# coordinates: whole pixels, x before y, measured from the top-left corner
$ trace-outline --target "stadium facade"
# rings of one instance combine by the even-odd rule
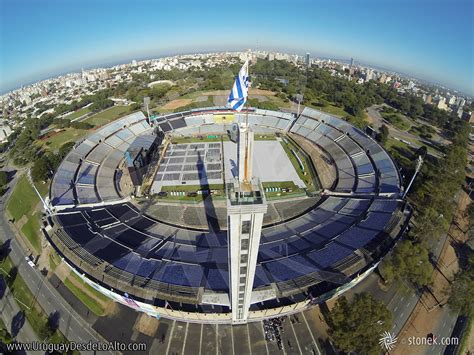
[[[148,215],[131,195],[122,190],[120,180],[125,153],[138,137],[160,132],[175,137],[226,135],[235,122],[242,123],[246,113],[236,114],[223,108],[214,107],[165,115],[149,120],[140,112],[122,118],[103,127],[77,144],[62,162],[53,179],[48,202],[53,212],[48,217],[48,226],[44,231],[46,237],[70,268],[94,288],[116,301],[153,316],[199,322],[232,323],[229,265],[229,242],[226,230],[192,228],[159,220]],[[316,205],[287,220],[263,226],[260,235],[252,289],[247,298],[249,305],[248,321],[257,320],[298,312],[337,295],[358,283],[374,269],[403,233],[409,221],[411,209],[401,198],[401,180],[396,166],[388,154],[370,137],[345,121],[306,107],[298,117],[290,113],[253,109],[248,110],[248,122],[255,134],[277,133],[288,139],[301,140],[319,149],[336,171],[336,177],[331,185],[324,188]],[[216,155],[201,155],[199,145],[191,152],[172,145],[161,144],[157,164],[178,157],[183,162],[212,168]],[[186,172],[160,172],[158,168],[153,184],[182,177]],[[225,177],[216,171],[212,176],[225,182]]]

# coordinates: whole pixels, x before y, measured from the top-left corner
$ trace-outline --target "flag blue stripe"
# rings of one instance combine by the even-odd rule
[[[248,66],[248,62],[245,62],[235,79],[233,86],[228,98],[227,103],[228,101],[228,106],[237,111],[240,111],[244,105],[247,99],[248,93],[249,79],[247,70]]]

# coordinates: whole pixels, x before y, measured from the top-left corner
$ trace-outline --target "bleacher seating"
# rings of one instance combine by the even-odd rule
[[[54,206],[64,206],[55,217],[59,225],[56,235],[73,254],[92,265],[107,263],[105,273],[125,282],[143,284],[151,289],[195,293],[201,287],[216,291],[226,291],[228,287],[228,243],[225,231],[217,232],[193,230],[167,224],[149,218],[130,203],[119,203],[122,198],[116,186],[116,172],[126,150],[135,137],[152,129],[142,113],[127,116],[102,128],[77,145],[63,161],[54,177],[51,189],[51,200]],[[308,212],[284,223],[263,228],[255,278],[254,287],[269,287],[275,282],[278,288],[289,290],[297,285],[318,282],[333,272],[339,274],[361,260],[359,249],[364,249],[384,238],[387,229],[394,225],[393,215],[401,206],[396,199],[400,190],[400,179],[394,163],[385,151],[373,140],[345,121],[306,107],[296,120],[292,114],[258,109],[249,111],[248,120],[257,133],[287,130],[304,137],[323,149],[334,161],[337,171],[336,196],[323,196],[318,204]],[[154,125],[166,132],[175,131],[180,134],[205,134],[225,133],[230,125],[214,123],[213,111],[228,112],[221,108],[210,108],[170,114],[156,118]],[[189,163],[193,168],[183,170],[190,174],[198,174],[194,164],[198,156],[184,153],[183,147],[178,144],[170,149],[166,158],[177,164]],[[158,172],[163,179],[176,171],[164,169]],[[242,121],[246,114],[235,114],[237,120]],[[81,206],[106,202],[104,206]]]

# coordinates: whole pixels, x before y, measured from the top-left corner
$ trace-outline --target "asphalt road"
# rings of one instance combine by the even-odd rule
[[[37,341],[39,340],[36,334],[28,322],[23,315],[13,295],[7,287],[3,296],[0,300],[0,316],[2,320],[6,326],[8,331],[13,335],[17,342],[25,343]]]
[[[13,189],[11,188],[0,200],[0,243],[10,239],[10,251],[9,255],[13,262],[18,268],[19,275],[23,278],[33,294],[37,296],[36,300],[48,315],[57,311],[60,315],[59,324],[60,331],[66,336],[69,341],[80,342],[107,342],[99,335],[90,329],[90,325],[81,318],[58,293],[42,275],[39,271],[29,266],[25,260],[25,253],[16,240],[15,235],[10,228],[9,223],[5,217],[5,202]],[[19,175],[18,173],[10,183],[11,187],[15,186]],[[28,339],[32,339],[33,335],[29,334]],[[24,326],[28,327],[30,325],[26,322]],[[113,352],[102,352],[104,354]]]
[[[151,353],[155,350],[167,354],[178,352],[192,353],[199,336],[199,351],[203,353],[222,351],[228,348],[234,353],[239,353],[243,349],[260,350],[265,353],[271,353],[279,351],[272,348],[274,344],[266,342],[259,343],[262,337],[260,325],[256,327],[249,325],[245,328],[230,327],[210,325],[196,325],[162,320],[162,324],[169,323],[166,340],[163,344],[159,342],[160,328],[154,338]],[[103,338],[64,300],[58,292],[37,270],[30,267],[24,260],[25,254],[19,245],[4,215],[4,203],[7,199],[12,189],[0,200],[0,241],[11,240],[11,251],[9,255],[19,270],[19,274],[23,277],[33,294],[37,295],[37,300],[47,314],[58,311],[60,315],[59,329],[70,341],[81,342],[106,342]],[[394,325],[392,331],[397,334],[401,331],[417,303],[419,296],[412,289],[408,292],[401,292],[393,286],[387,291],[382,291],[378,284],[378,274],[372,273],[366,280],[347,292],[348,294],[366,291],[385,302],[394,315]],[[283,341],[284,353],[310,353],[319,352],[316,341],[318,333],[305,318],[300,316],[303,322],[295,324],[288,322],[284,324],[284,331]],[[7,290],[0,303],[1,315],[6,324],[10,323],[20,309]],[[450,336],[456,322],[457,316],[449,313],[446,307],[445,321],[432,331],[438,338]],[[17,336],[18,341],[30,341],[38,339],[26,321]],[[446,236],[440,240],[432,244],[432,251],[437,257],[440,253]],[[446,346],[438,346],[435,350],[436,354],[442,354],[445,350]],[[18,174],[9,185],[14,187]],[[124,337],[122,341],[129,341],[129,337]]]
[[[372,273],[362,282],[350,290],[345,293],[349,296],[361,292],[368,292],[378,299],[384,302],[392,313],[393,317],[393,326],[391,331],[398,336],[413,311],[419,300],[420,296],[416,290],[411,287],[402,288],[398,288],[394,282],[388,290],[382,290],[379,285],[379,277],[376,273]],[[443,310],[443,322],[431,331],[439,339],[451,336],[457,319],[457,315],[450,312],[446,305]],[[438,240],[430,241],[430,250],[437,259],[441,253],[447,235],[446,234]],[[425,354],[443,354],[446,348],[444,345],[438,345]],[[456,200],[459,200],[457,195]]]
[[[414,139],[423,143],[428,146],[431,146],[432,144],[430,141],[407,132],[398,129],[390,124],[386,124],[389,129],[389,136],[399,140],[404,140],[406,141]],[[379,106],[373,105],[367,109],[368,113],[374,120],[373,126],[378,131],[384,122],[384,121],[378,110]],[[414,143],[410,141],[410,146],[417,149],[422,146],[420,144]],[[428,152],[428,154],[438,158],[441,157],[441,153],[436,153]]]

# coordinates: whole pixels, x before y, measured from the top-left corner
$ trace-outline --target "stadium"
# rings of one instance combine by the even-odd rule
[[[253,321],[298,312],[340,294],[359,282],[373,270],[406,230],[412,209],[402,200],[401,178],[394,162],[376,141],[346,121],[306,107],[300,115],[250,108],[245,112],[236,113],[225,108],[212,107],[148,118],[139,111],[104,126],[76,144],[60,165],[51,184],[48,206],[48,225],[44,235],[71,269],[95,289],[116,301],[153,316],[196,322],[230,323],[232,318],[229,297],[229,255],[225,199],[227,181],[234,176],[236,148],[233,139],[234,125],[246,119],[255,134],[255,173],[262,181],[269,207],[264,217],[248,321]]]

